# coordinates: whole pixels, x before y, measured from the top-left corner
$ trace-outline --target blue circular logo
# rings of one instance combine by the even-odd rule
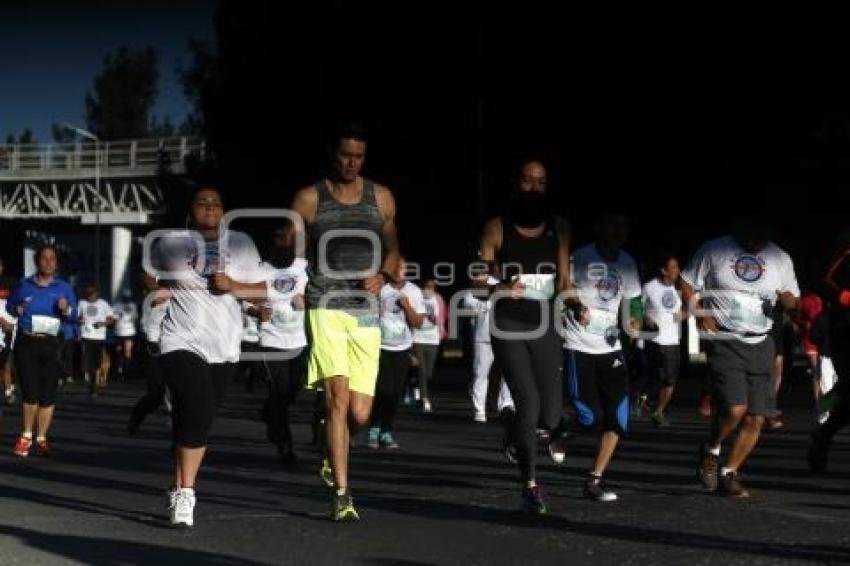
[[[599,279],[595,285],[600,299],[601,301],[606,302],[613,300],[619,295],[622,284],[620,276],[616,271],[608,270],[605,276]]]
[[[761,261],[756,256],[748,255],[743,255],[738,257],[734,264],[734,271],[736,276],[741,280],[747,283],[754,283],[760,280],[764,273],[764,267]]]
[[[296,282],[294,278],[287,276],[282,276],[275,279],[273,283],[273,286],[276,291],[280,293],[289,293],[295,288]]]
[[[674,309],[676,305],[678,296],[676,292],[672,290],[665,290],[662,296],[662,306],[667,309],[670,310]]]

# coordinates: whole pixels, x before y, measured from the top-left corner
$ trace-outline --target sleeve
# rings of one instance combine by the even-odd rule
[[[234,248],[231,256],[233,259],[232,272],[231,276],[238,281],[245,283],[258,283],[266,280],[266,271],[263,267],[263,262],[253,241],[247,234],[238,233],[232,233],[228,239],[228,245]]]
[[[801,294],[791,257],[787,253],[783,253],[782,263],[781,278],[782,278],[780,292],[790,292],[795,297],[799,298]]]
[[[695,291],[701,291],[704,287],[706,278],[710,272],[711,268],[711,261],[710,246],[707,242],[697,250],[688,266],[681,274],[681,278],[687,283],[694,288]]]

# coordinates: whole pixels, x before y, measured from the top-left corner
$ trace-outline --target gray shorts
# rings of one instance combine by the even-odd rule
[[[760,343],[752,345],[735,340],[716,340],[708,343],[707,353],[708,365],[713,397],[721,407],[746,406],[750,415],[766,415],[771,412],[769,399],[773,385],[772,377],[775,346],[773,341],[768,337]]]

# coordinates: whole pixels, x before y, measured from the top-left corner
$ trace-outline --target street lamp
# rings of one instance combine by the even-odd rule
[[[68,123],[62,123],[61,126],[75,133],[80,136],[91,140],[95,142],[95,188],[97,199],[100,199],[100,151],[99,147],[100,141],[96,135],[84,129],[72,125]],[[101,285],[100,276],[100,217],[98,204],[95,201],[95,283],[99,289]]]

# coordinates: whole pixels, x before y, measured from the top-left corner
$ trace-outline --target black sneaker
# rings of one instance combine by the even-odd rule
[[[557,429],[552,431],[548,445],[548,450],[549,456],[552,462],[557,465],[563,465],[565,461],[565,458],[568,446],[568,435],[565,430]]]
[[[653,423],[656,427],[663,428],[670,428],[671,424],[668,418],[661,412],[656,410],[651,415],[651,419]]]
[[[585,497],[600,502],[612,502],[617,500],[618,498],[617,494],[607,489],[604,481],[601,477],[590,475],[585,484],[583,492]]]
[[[532,487],[523,487],[522,494],[523,507],[526,512],[537,515],[545,515],[548,511],[547,507],[541,496],[539,486]]]
[[[705,490],[710,491],[716,491],[718,487],[719,457],[709,452],[706,446],[702,445],[699,450],[699,456],[700,462],[697,471],[697,476]]]
[[[725,474],[722,478],[718,492],[723,495],[730,497],[745,499],[750,497],[750,494],[740,481],[740,474],[731,470]]]
[[[341,494],[334,492],[332,498],[332,504],[331,517],[334,522],[354,522],[359,520],[359,515],[354,506],[350,492],[346,491]]]

